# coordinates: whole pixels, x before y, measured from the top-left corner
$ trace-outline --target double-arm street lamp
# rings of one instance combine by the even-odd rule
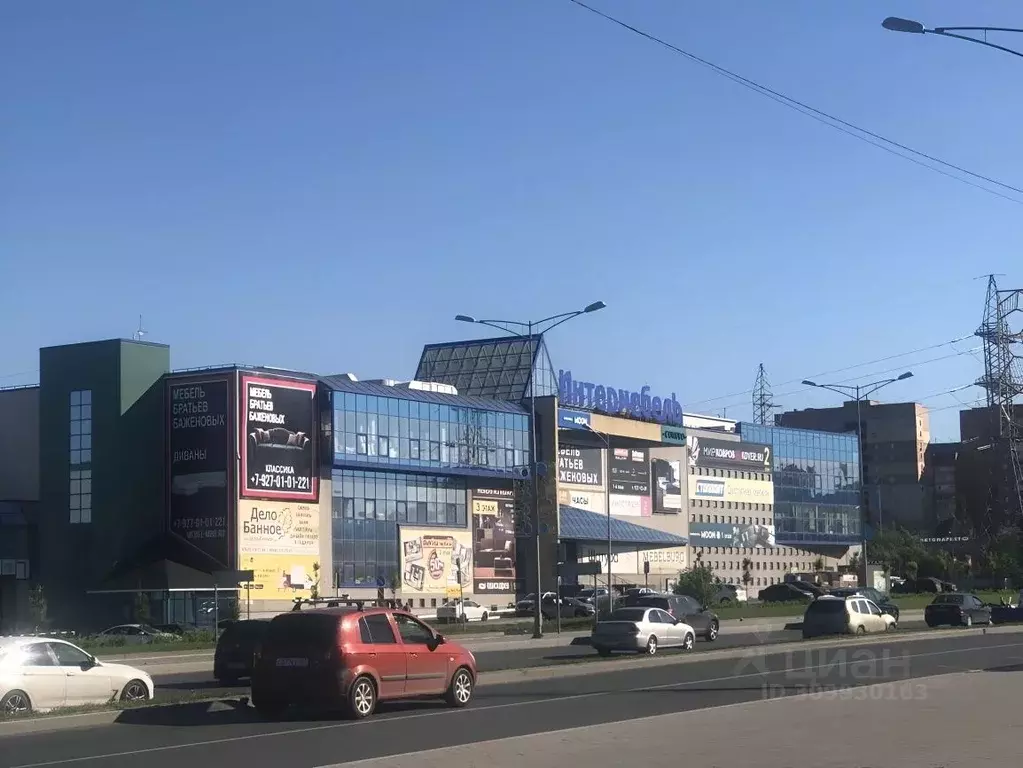
[[[980,26],[942,27],[928,28],[920,22],[896,17],[888,17],[882,23],[883,28],[891,31],[915,34],[932,34],[971,42],[1017,56],[1023,57],[1023,52],[1019,51],[978,38],[959,33],[966,32],[981,33],[986,34],[990,32],[1013,33],[1023,33],[1023,29],[1017,28],[986,27]]]
[[[896,377],[877,381],[863,385],[823,384],[803,379],[802,384],[806,386],[825,389],[855,400],[856,406],[856,430],[859,454],[858,459],[859,497],[860,505],[864,507],[865,487],[864,458],[864,446],[861,411],[861,403],[871,395],[887,385],[910,378],[914,375],[910,370]],[[867,537],[866,526],[861,518],[861,557],[863,561],[863,585],[868,586],[866,582],[868,572],[867,567]]]
[[[533,535],[535,546],[536,568],[536,596],[534,616],[534,638],[538,639],[542,637],[541,590],[541,564],[540,515],[538,465],[537,451],[538,447],[535,396],[536,382],[531,371],[529,379],[530,391],[531,452],[529,468],[533,483]],[[597,311],[607,307],[603,301],[596,301],[579,310],[562,313],[535,321],[489,320],[461,314],[455,316],[456,321],[489,326],[521,338],[531,338],[538,335],[537,350],[544,335],[554,328],[579,316]]]

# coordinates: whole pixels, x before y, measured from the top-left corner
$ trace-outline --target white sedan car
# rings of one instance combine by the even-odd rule
[[[153,700],[155,683],[144,671],[125,665],[100,661],[85,651],[65,641],[53,638],[30,637],[0,637],[0,717],[7,717],[68,707],[103,704],[113,701],[133,702]]]
[[[650,655],[654,655],[661,647],[678,648],[684,652],[692,651],[695,643],[695,631],[692,626],[675,618],[662,609],[641,606],[616,609],[605,619],[601,618],[591,633],[591,645],[602,656],[609,656],[614,651],[627,651]]]
[[[488,610],[473,600],[456,601],[440,606],[437,610],[437,618],[439,622],[450,622],[487,621],[490,615]]]

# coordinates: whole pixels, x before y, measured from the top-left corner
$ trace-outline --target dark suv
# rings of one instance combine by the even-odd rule
[[[251,677],[255,655],[259,645],[264,639],[269,624],[269,620],[241,620],[232,622],[224,627],[217,643],[214,659],[214,676],[222,685],[234,685],[239,679]]]
[[[692,626],[698,635],[709,641],[717,640],[720,628],[720,622],[717,615],[703,606],[694,598],[684,595],[662,594],[639,594],[625,597],[624,605],[628,607],[652,607],[659,608],[667,612],[675,618]]]

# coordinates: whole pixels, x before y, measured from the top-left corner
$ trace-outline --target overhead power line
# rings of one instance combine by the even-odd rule
[[[573,4],[649,41],[657,44],[734,82],[801,114],[863,142],[946,177],[1017,204],[1023,204],[1022,199],[976,182],[981,181],[1022,196],[1023,189],[923,152],[852,123],[752,80],[683,49],[663,39],[629,24],[580,0],[568,0]],[[956,173],[971,177],[964,178]]]

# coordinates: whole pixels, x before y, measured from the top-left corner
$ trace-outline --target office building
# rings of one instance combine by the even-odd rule
[[[925,406],[917,403],[898,403],[888,404],[864,400],[860,405],[862,423],[864,486],[862,497],[865,520],[875,528],[886,525],[897,524],[914,531],[928,531],[928,522],[925,512],[923,478],[927,446],[930,442],[929,415]],[[857,403],[848,400],[841,407],[789,411],[776,416],[775,423],[779,426],[836,433],[857,433]]]

